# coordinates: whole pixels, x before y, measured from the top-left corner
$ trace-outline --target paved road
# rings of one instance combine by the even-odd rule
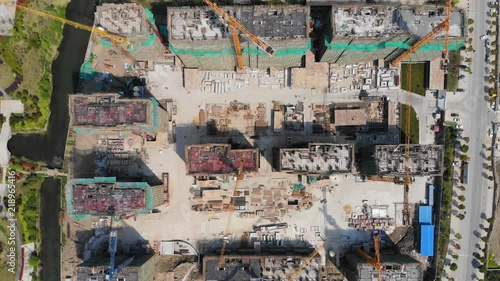
[[[465,220],[460,221],[452,214],[452,232],[461,233],[462,238],[460,242],[461,250],[454,252],[460,255],[457,262],[458,270],[454,272],[446,271],[457,280],[472,280],[485,278],[478,269],[479,262],[472,256],[474,252],[482,253],[477,246],[484,247],[484,243],[479,238],[487,234],[480,228],[480,224],[487,225],[486,221],[480,217],[484,214],[489,217],[492,212],[491,207],[492,189],[488,189],[488,185],[493,185],[486,177],[491,174],[483,167],[488,163],[485,158],[488,154],[485,148],[490,146],[491,141],[488,137],[487,131],[497,119],[497,114],[489,108],[489,104],[485,99],[485,87],[491,86],[484,80],[486,75],[485,50],[484,42],[478,38],[485,33],[489,26],[486,22],[489,18],[487,14],[487,1],[470,1],[469,12],[469,17],[474,19],[472,38],[475,52],[467,54],[472,57],[472,74],[463,73],[467,77],[461,81],[460,87],[466,89],[465,93],[460,93],[450,96],[448,103],[449,112],[459,112],[464,126],[464,135],[470,137],[468,157],[472,158],[469,162],[469,181],[465,193],[455,189],[458,194],[464,194],[466,198]],[[454,207],[455,212],[460,212]],[[451,243],[449,249],[453,248]]]

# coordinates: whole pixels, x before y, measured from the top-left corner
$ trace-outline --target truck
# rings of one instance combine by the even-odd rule
[[[426,195],[427,201],[427,205],[432,206],[434,202],[434,185],[431,184],[427,186],[427,197]]]

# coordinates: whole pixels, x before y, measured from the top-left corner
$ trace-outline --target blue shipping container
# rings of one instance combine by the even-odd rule
[[[421,256],[433,256],[434,254],[434,225],[422,225],[421,227],[420,248],[420,252]]]
[[[419,224],[432,224],[432,207],[430,206],[419,206]]]

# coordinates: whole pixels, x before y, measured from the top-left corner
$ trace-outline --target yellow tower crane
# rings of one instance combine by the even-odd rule
[[[290,275],[289,280],[290,281],[295,281],[297,277],[298,277],[300,273],[315,257],[324,247],[323,243],[322,245],[318,246],[315,250],[309,257],[302,261],[302,263],[300,267],[294,272]]]
[[[76,28],[88,31],[92,33],[93,32],[104,38],[108,38],[117,43],[127,43],[128,41],[126,37],[114,34],[109,33],[102,27],[96,27],[90,26],[73,21],[56,16],[45,12],[41,11],[19,4],[11,2],[7,0],[0,0],[0,4],[11,5],[16,6],[17,9],[34,14],[60,22],[64,24],[70,25]]]
[[[276,51],[270,44],[266,42],[262,39],[251,32],[235,19],[225,12],[225,11],[210,0],[202,0],[208,6],[218,15],[224,19],[226,23],[228,23],[231,28],[232,37],[235,50],[238,71],[243,71],[245,68],[243,60],[238,31],[245,35],[257,45],[257,46],[271,57],[275,55]]]

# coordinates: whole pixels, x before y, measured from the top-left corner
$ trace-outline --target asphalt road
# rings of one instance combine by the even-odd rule
[[[497,116],[485,99],[487,89],[490,85],[485,78],[488,74],[485,68],[489,65],[485,62],[485,55],[486,51],[485,44],[479,37],[485,33],[489,26],[485,21],[490,20],[488,10],[487,1],[470,1],[469,12],[469,17],[474,19],[473,32],[469,35],[473,40],[473,46],[475,52],[467,53],[467,57],[472,57],[472,74],[461,72],[467,77],[460,81],[460,87],[465,89],[465,93],[457,93],[448,99],[448,121],[450,112],[459,113],[464,127],[464,136],[470,137],[468,157],[470,157],[469,166],[469,180],[465,192],[454,189],[459,195],[464,193],[466,200],[464,204],[466,208],[464,212],[454,207],[454,212],[465,213],[465,218],[462,222],[453,214],[451,220],[452,233],[459,233],[463,236],[460,242],[461,251],[453,251],[459,255],[459,259],[455,263],[459,266],[457,271],[451,272],[448,267],[447,272],[457,280],[473,280],[485,278],[478,270],[480,263],[473,256],[474,252],[482,253],[480,248],[484,248],[484,244],[480,238],[487,233],[481,229],[480,225],[488,225],[482,216],[490,217],[492,212],[492,189],[487,188],[493,184],[486,178],[491,174],[484,166],[489,165],[485,158],[490,154],[485,148],[490,146],[491,140],[488,135],[488,129],[492,127],[492,122],[496,122]],[[453,248],[450,242],[449,250]]]

